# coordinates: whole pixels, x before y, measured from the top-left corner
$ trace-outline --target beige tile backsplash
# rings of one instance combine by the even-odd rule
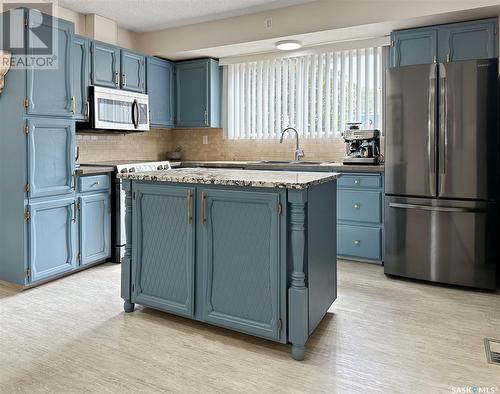
[[[222,129],[153,129],[149,132],[125,134],[109,133],[99,133],[77,134],[77,140],[80,150],[80,162],[97,162],[115,160],[164,160],[166,152],[181,146],[184,160],[260,160],[264,159],[277,160],[288,160],[294,158],[295,138],[287,138],[282,145],[276,140],[224,140]],[[304,160],[315,160],[338,161],[345,155],[345,145],[342,138],[333,138],[329,139],[301,139],[300,144],[305,153]],[[208,144],[203,144],[203,136],[208,136]]]

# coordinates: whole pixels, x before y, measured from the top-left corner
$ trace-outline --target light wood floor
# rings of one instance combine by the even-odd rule
[[[500,367],[486,363],[483,337],[500,337],[500,293],[480,292],[432,285],[384,277],[383,267],[342,261],[339,265],[339,297],[308,343],[305,362],[291,360],[289,347],[139,307],[134,314],[123,314],[119,291],[120,265],[106,264],[22,293],[0,286],[0,393],[82,393],[229,392],[319,392],[450,393],[452,386],[492,386],[500,388]]]

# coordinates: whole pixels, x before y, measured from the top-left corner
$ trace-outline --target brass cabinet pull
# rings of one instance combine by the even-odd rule
[[[190,189],[188,192],[188,224],[191,224],[192,222],[192,215],[191,211],[192,211],[191,207],[192,203],[192,193]]]
[[[360,184],[360,180],[359,179],[355,179],[354,182],[356,184]]]
[[[115,71],[113,81],[115,85],[119,85],[119,72]]]
[[[208,114],[207,110],[205,110],[204,115],[204,121],[205,125],[208,125]]]
[[[353,240],[353,244],[357,246],[358,245],[362,242],[359,240]]]
[[[205,201],[206,196],[204,192],[201,193],[201,194],[201,212],[202,222],[203,224],[206,223],[205,203]]]
[[[76,223],[77,211],[78,209],[76,201],[74,202],[73,203],[73,215],[72,222],[75,223]]]
[[[356,209],[360,209],[360,205],[362,204],[356,203],[354,205],[353,203],[353,208]]]
[[[70,110],[72,114],[75,114],[76,110],[76,100],[75,96],[71,96],[70,102],[71,100],[70,106]]]
[[[124,73],[122,73],[122,80],[121,78],[122,86],[125,87],[126,85],[126,74]]]

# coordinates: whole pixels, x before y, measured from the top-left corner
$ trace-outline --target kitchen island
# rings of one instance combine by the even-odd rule
[[[303,360],[305,343],[337,297],[336,256],[336,181],[340,174],[330,173],[270,171],[223,169],[184,168],[164,171],[121,174],[126,195],[127,249],[122,265],[122,296],[126,313],[134,310],[135,303],[283,343],[291,343],[293,358]]]

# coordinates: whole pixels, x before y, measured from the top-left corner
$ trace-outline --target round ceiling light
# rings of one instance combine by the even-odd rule
[[[299,41],[295,40],[282,40],[284,41],[279,41],[275,44],[277,49],[285,51],[295,50],[301,48],[303,44]]]

